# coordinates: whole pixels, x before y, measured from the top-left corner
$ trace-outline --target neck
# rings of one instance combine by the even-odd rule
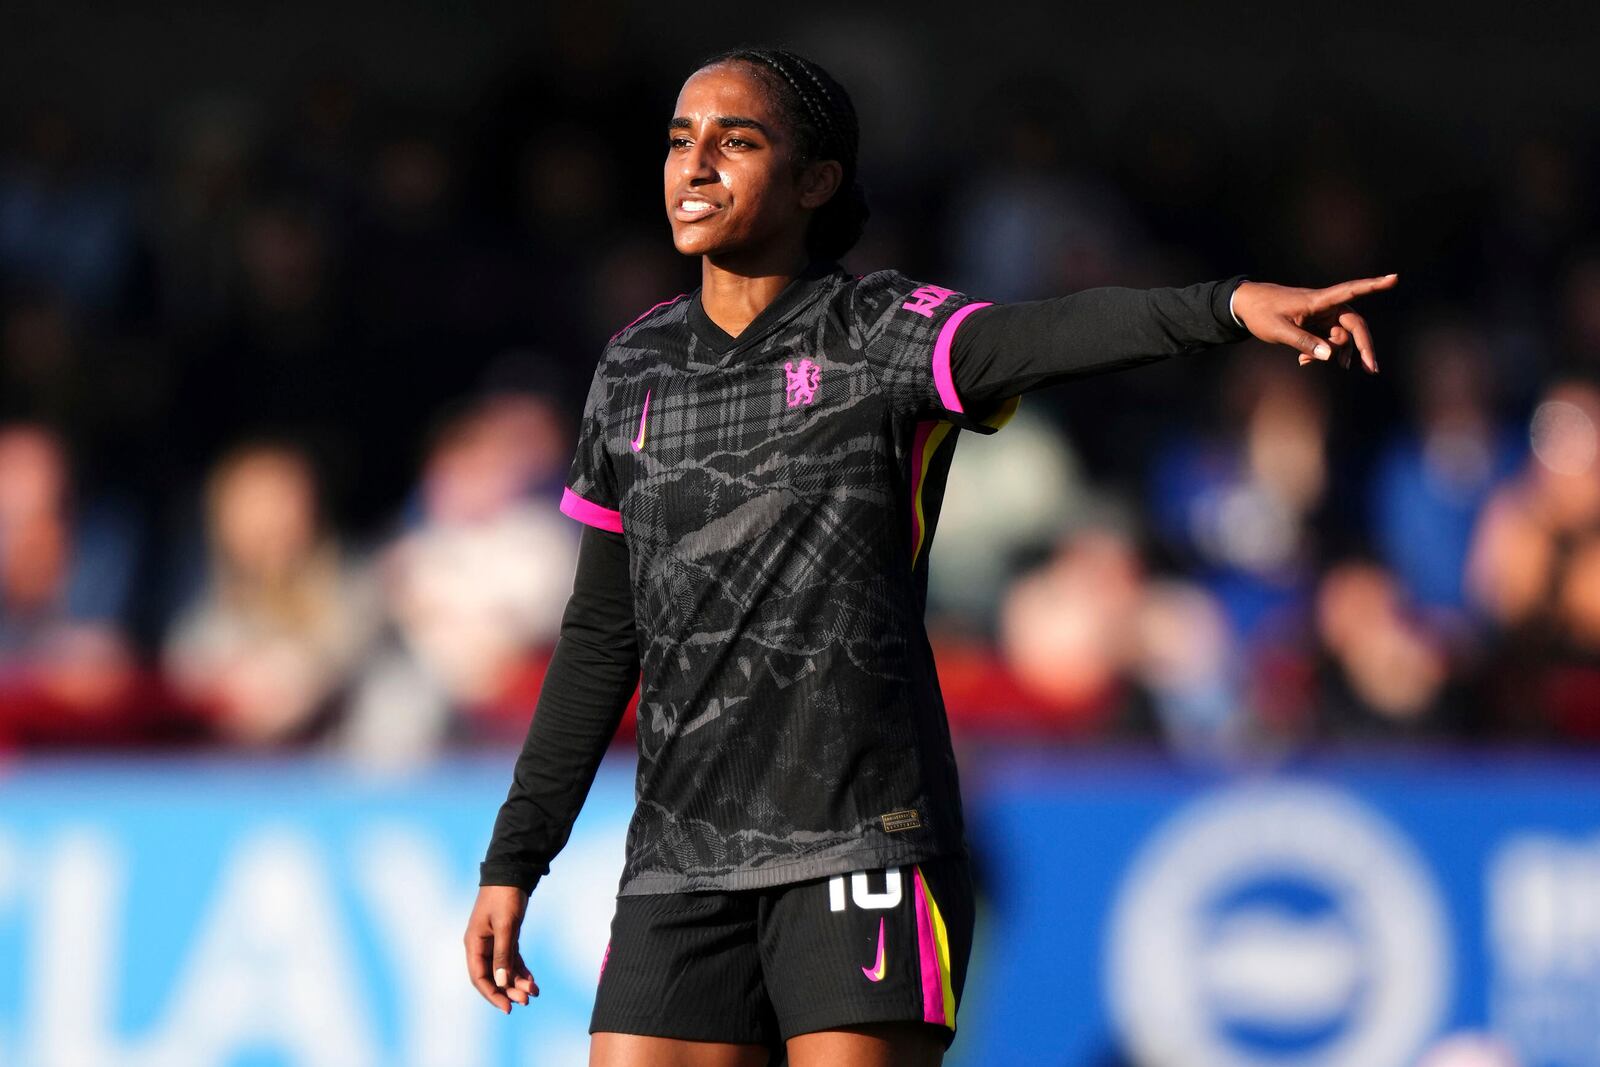
[[[790,281],[803,271],[808,261],[803,251],[789,249],[756,261],[732,262],[714,260],[710,255],[702,257],[702,277],[701,304],[708,318],[731,336],[738,336],[780,294]]]

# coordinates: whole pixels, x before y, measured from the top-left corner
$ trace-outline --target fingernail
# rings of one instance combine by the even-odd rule
[[[1328,359],[1331,355],[1331,348],[1325,344],[1320,344],[1315,347],[1315,352],[1318,357],[1324,359]]]
[[[503,988],[507,986],[507,968],[497,968],[494,973],[496,985]]]

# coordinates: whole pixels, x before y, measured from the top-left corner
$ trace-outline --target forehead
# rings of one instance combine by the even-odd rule
[[[769,88],[760,74],[745,62],[724,62],[703,68],[691,75],[680,90],[673,116],[692,118],[721,115],[737,115],[758,119],[773,129],[780,118],[771,101]]]

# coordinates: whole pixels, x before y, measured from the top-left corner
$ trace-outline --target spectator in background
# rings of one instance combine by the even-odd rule
[[[1368,739],[1444,736],[1464,718],[1463,694],[1450,690],[1449,663],[1444,642],[1414,615],[1394,577],[1378,565],[1350,560],[1328,570],[1319,587],[1316,606],[1317,633],[1323,654],[1319,672],[1314,732],[1323,738]]]
[[[1030,404],[1020,405],[1002,434],[965,442],[949,471],[938,525],[937,566],[930,568],[928,595],[929,627],[945,643],[963,633],[987,640],[993,632],[1002,592],[1028,553],[1042,557],[1073,522],[1096,518],[1103,506],[1088,485],[1081,464],[1062,433]]]
[[[203,590],[181,615],[167,638],[164,660],[173,683],[186,698],[206,709],[216,734],[228,742],[254,747],[293,745],[313,739],[337,719],[349,683],[375,631],[378,615],[369,579],[323,525],[313,465],[304,453],[288,445],[259,443],[237,447],[216,466],[207,483],[205,520],[210,573]]]
[[[1046,565],[1025,575],[1008,590],[1001,608],[999,640],[1003,660],[1024,691],[1044,706],[1044,723],[1062,735],[1103,735],[1134,724],[1125,673],[1132,656],[1138,607],[1144,579],[1143,566],[1135,546],[1126,536],[1106,527],[1064,538]]]
[[[554,503],[569,461],[566,428],[549,401],[536,395],[502,395],[483,402],[445,425],[426,461],[415,522],[384,552],[381,567],[384,601],[400,642],[379,658],[364,683],[347,739],[355,751],[377,759],[404,759],[424,753],[448,736],[512,738],[522,734],[542,678],[545,655],[556,637],[576,566],[577,537]]]
[[[1214,438],[1182,437],[1166,449],[1153,472],[1150,507],[1157,531],[1173,553],[1194,568],[1201,583],[1220,599],[1233,630],[1248,644],[1281,634],[1285,621],[1305,612],[1314,580],[1317,550],[1312,517],[1323,504],[1328,485],[1327,415],[1323,396],[1306,373],[1246,351],[1236,356],[1224,379],[1224,430]]]
[[[1466,604],[1463,579],[1469,545],[1480,510],[1495,487],[1513,474],[1523,456],[1513,429],[1500,419],[1491,403],[1495,388],[1492,362],[1480,327],[1469,320],[1437,321],[1421,331],[1407,371],[1416,423],[1391,439],[1380,454],[1369,484],[1373,539],[1383,559],[1413,601],[1436,616],[1435,624],[1459,627]]]
[[[1106,523],[1063,538],[1048,562],[1013,584],[1002,604],[999,640],[1003,661],[1035,721],[1060,737],[1159,737],[1176,755],[1207,762],[1241,758],[1261,736],[1249,702],[1239,649],[1229,621],[1218,599],[1197,584],[1177,578],[1150,579],[1135,542]]]
[[[1226,615],[1217,599],[1197,584],[1178,578],[1166,578],[1148,583],[1142,593],[1135,617],[1134,676],[1150,696],[1156,721],[1167,748],[1179,756],[1206,761],[1229,761],[1246,755],[1251,744],[1260,740],[1257,722],[1251,712],[1236,641]]]
[[[1245,702],[1256,726],[1274,735],[1299,736],[1305,729],[1314,690],[1309,623],[1321,548],[1317,535],[1324,522],[1331,475],[1326,400],[1314,377],[1242,350],[1223,374],[1221,430],[1209,437],[1191,434],[1174,437],[1152,467],[1149,495],[1150,519],[1166,556],[1204,591],[1223,612],[1226,631],[1236,643],[1237,665],[1246,690]]]
[[[134,522],[111,506],[75,499],[65,446],[55,433],[38,424],[14,423],[0,428],[0,741],[33,742],[68,740],[91,743],[128,739],[140,731],[130,714],[143,696],[125,624],[137,546]]]
[[[1501,630],[1491,677],[1498,727],[1512,732],[1600,741],[1600,386],[1571,379],[1549,388],[1530,420],[1531,455],[1520,476],[1493,494],[1476,529],[1467,568],[1467,592]]]

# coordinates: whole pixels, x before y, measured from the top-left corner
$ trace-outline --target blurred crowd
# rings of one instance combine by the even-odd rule
[[[472,104],[444,113],[394,99],[338,71],[306,77],[282,100],[193,95],[133,152],[114,148],[64,105],[8,100],[0,159],[0,747],[183,745],[334,748],[362,760],[412,762],[449,745],[510,741],[524,732],[571,585],[579,527],[556,511],[590,374],[604,339],[644,308],[696,284],[696,266],[673,253],[658,193],[665,118],[684,70],[591,43],[491,75]],[[1004,302],[1100,286],[1181,284],[1235,274],[1307,286],[1399,270],[1402,287],[1364,303],[1384,373],[1372,379],[1249,343],[1029,395],[1000,435],[962,440],[935,546],[929,612],[952,721],[959,732],[1079,741],[1142,740],[1206,760],[1391,739],[1600,743],[1600,235],[1585,194],[1599,179],[1590,129],[1551,123],[1480,155],[1407,150],[1393,119],[1359,106],[1226,132],[1206,111],[1154,96],[1107,123],[1075,103],[1081,90],[1047,72],[996,74],[991,92],[931,128],[846,55],[836,66],[864,113],[863,169],[874,217],[848,268],[891,267]],[[871,62],[916,72],[912,44],[888,42]]]

